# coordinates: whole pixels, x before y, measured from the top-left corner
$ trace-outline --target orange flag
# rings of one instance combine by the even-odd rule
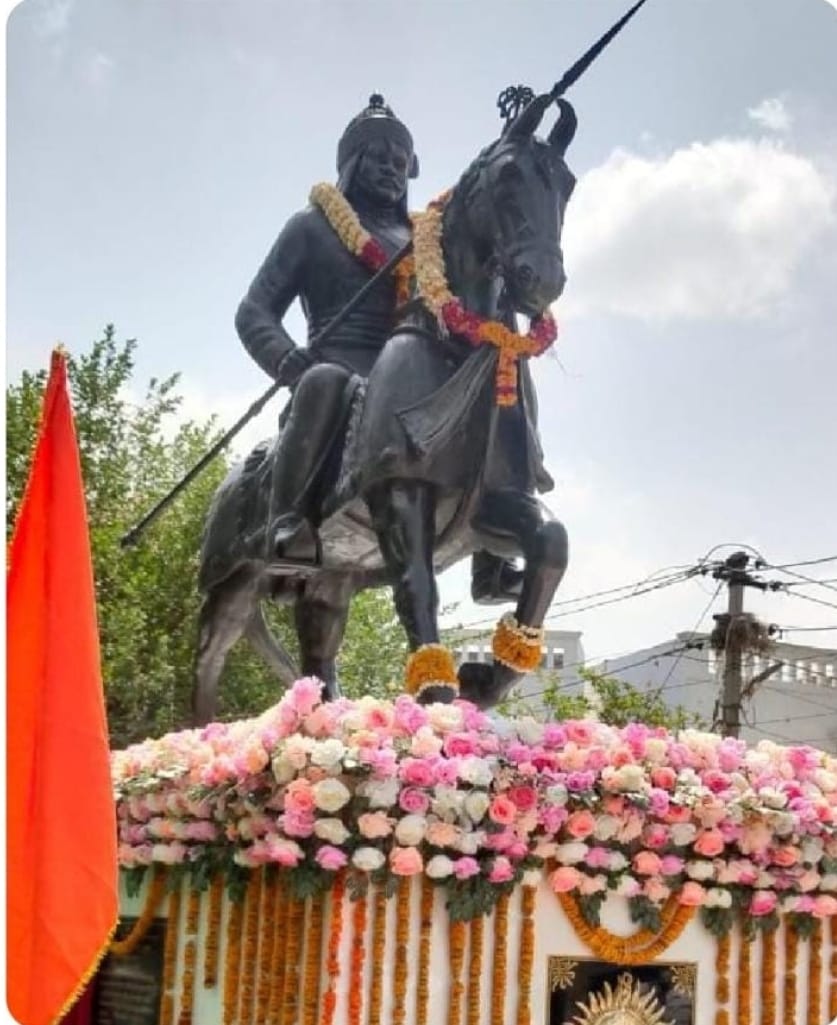
[[[21,1025],[48,1025],[59,1020],[77,1000],[106,950],[118,917],[115,811],[110,780],[108,734],[104,706],[92,568],[80,464],[66,377],[66,357],[57,350],[52,359],[33,462],[11,543],[7,587],[7,999],[10,1012]]]

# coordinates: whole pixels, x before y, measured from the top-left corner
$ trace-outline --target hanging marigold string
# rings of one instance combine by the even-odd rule
[[[531,992],[534,955],[534,915],[536,891],[536,886],[524,885],[522,889],[521,902],[522,920],[520,934],[518,986],[517,1025],[531,1025]]]
[[[387,909],[386,893],[383,886],[376,886],[374,896],[371,945],[372,943],[372,958],[368,1018],[370,1023],[376,1023],[380,1021],[380,1015],[382,1000],[383,973],[385,958]]]
[[[212,988],[217,984],[218,968],[219,942],[223,903],[223,876],[217,873],[211,881],[209,891],[209,902],[207,918],[207,930],[204,948],[203,982],[204,988]]]
[[[321,892],[310,897],[310,913],[307,933],[303,990],[304,1001],[302,1012],[302,1025],[316,1025],[318,1019],[322,957],[323,921],[324,896]]]
[[[109,949],[109,953],[118,956],[126,956],[134,952],[145,937],[155,917],[165,892],[166,874],[165,865],[154,865],[153,874],[146,895],[142,911],[140,915],[128,934],[121,939],[112,939]]]
[[[837,915],[831,917],[830,922],[830,937],[831,955],[830,959],[831,981],[829,997],[829,1016],[831,1020],[837,1019]]]
[[[491,1011],[491,1025],[505,1025],[505,1013],[507,974],[507,944],[509,893],[503,892],[499,897],[495,906],[494,917],[494,952],[492,978]]]
[[[727,932],[716,940],[715,978],[716,982],[716,999],[717,1007],[715,1019],[715,1025],[729,1025],[729,1012],[726,1006],[729,1002],[730,995],[729,982],[729,974],[731,943],[731,932]]]
[[[466,1025],[479,1025],[481,1014],[481,993],[483,938],[484,932],[484,916],[480,915],[470,920],[470,954],[468,980],[468,991],[466,1021]]]
[[[391,1018],[391,1025],[404,1025],[406,1014],[406,993],[408,973],[412,882],[412,877],[399,877],[396,901],[395,956],[393,986],[393,1004]]]
[[[365,939],[367,920],[367,909],[368,893],[364,892],[354,903],[352,926],[353,933],[350,965],[348,1025],[360,1025],[363,1006],[365,946]]]
[[[252,1025],[255,996],[255,977],[257,965],[259,936],[260,929],[259,912],[264,868],[256,868],[251,870],[245,897],[245,921],[242,954],[239,1015],[239,1025]]]
[[[289,898],[285,876],[280,874],[277,880],[276,923],[271,971],[271,988],[268,1009],[268,1025],[280,1025],[284,998],[284,990],[287,965],[286,953],[287,949]]]
[[[464,987],[463,973],[467,930],[464,922],[449,920],[448,937],[449,941],[450,987],[448,1006],[448,1025],[461,1025],[461,1016]]]
[[[430,948],[435,892],[434,885],[428,877],[423,875],[421,885],[419,949],[416,1001],[415,1025],[427,1025],[429,990],[430,956]]]
[[[187,904],[185,932],[187,938],[184,951],[180,1009],[178,1017],[178,1025],[191,1025],[194,995],[195,973],[195,967],[197,956],[197,941],[196,937],[198,932],[201,902],[201,892],[192,886],[189,892]]]
[[[798,934],[791,918],[785,918],[785,964],[783,994],[783,1023],[792,1023],[796,1021],[797,991]]]
[[[752,942],[746,932],[742,932],[740,944],[738,968],[737,1003],[737,1025],[751,1025],[752,1021]]]
[[[232,1025],[236,1021],[238,1004],[239,967],[241,952],[241,939],[244,911],[244,906],[241,900],[231,902],[230,912],[227,925],[226,946],[224,972],[223,1007],[223,1025]]]
[[[601,959],[614,963],[628,965],[643,965],[651,962],[666,950],[682,933],[695,914],[695,908],[679,904],[674,898],[668,902],[662,916],[662,928],[657,934],[644,929],[628,937],[619,936],[602,927],[592,926],[586,921],[575,897],[567,893],[557,893],[557,898],[579,938]]]
[[[810,948],[809,955],[807,1016],[807,1025],[822,1025],[821,1008],[822,974],[822,936],[823,930],[821,920],[817,919],[814,923],[809,943]]]
[[[336,1007],[336,990],[340,976],[340,947],[342,935],[343,907],[346,881],[344,872],[340,872],[336,878],[330,894],[331,914],[326,961],[327,989],[323,999],[322,1025],[332,1025]]]
[[[776,1025],[776,929],[763,931],[762,938],[763,959],[762,968],[762,1005],[760,1025]]]
[[[297,1025],[299,1002],[299,961],[302,950],[305,927],[305,903],[289,894],[288,899],[286,953],[281,1021],[282,1025]]]
[[[277,873],[275,866],[265,870],[262,891],[262,896],[260,916],[260,933],[258,977],[256,987],[256,1021],[260,1023],[265,1022],[268,1014],[272,977],[273,955],[276,935]]]
[[[181,886],[179,885],[171,891],[169,896],[164,953],[160,1025],[173,1025],[174,1015],[174,988],[176,973],[179,938],[179,924],[181,904]]]

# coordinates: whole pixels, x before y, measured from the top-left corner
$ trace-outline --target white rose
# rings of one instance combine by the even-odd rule
[[[317,837],[324,840],[333,845],[340,845],[349,837],[350,832],[340,820],[336,818],[325,818],[316,820],[314,826],[314,832]]]
[[[628,860],[620,851],[612,851],[609,856],[608,865],[608,870],[614,872],[622,872],[628,865]]]
[[[565,865],[572,865],[577,864],[583,861],[587,855],[588,851],[587,845],[581,842],[571,842],[558,845],[556,852],[556,856],[558,861]]]
[[[483,791],[472,791],[465,796],[464,805],[464,809],[468,816],[476,823],[480,822],[484,817],[490,804],[490,800],[487,793]]]
[[[312,764],[328,769],[335,768],[340,762],[346,751],[345,745],[339,740],[335,738],[330,738],[315,743],[310,754]]]
[[[396,802],[400,789],[400,784],[397,778],[377,781],[366,781],[361,787],[363,795],[368,798],[371,808],[390,808]]]
[[[685,846],[691,843],[695,838],[697,834],[697,829],[695,825],[691,823],[676,823],[671,826],[671,838],[673,843],[677,846]]]
[[[544,736],[544,726],[531,717],[527,716],[518,720],[516,725],[519,738],[525,745],[534,746],[540,744]]]
[[[478,786],[489,786],[493,779],[493,772],[487,760],[474,755],[465,757],[461,760],[458,775],[464,782]]]
[[[708,889],[706,893],[705,906],[709,907],[728,908],[732,907],[732,897],[730,891],[716,887]]]
[[[463,714],[460,708],[452,704],[434,703],[427,707],[428,719],[431,726],[440,733],[456,732],[461,730],[463,722]]]
[[[523,886],[530,887],[538,887],[543,879],[543,869],[528,869],[524,871],[522,881]]]
[[[837,891],[837,874],[827,874],[822,877],[820,883],[820,888],[824,891]]]
[[[808,837],[801,843],[801,852],[803,862],[813,865],[817,864],[821,860],[824,850],[824,844],[821,839],[814,837]]]
[[[667,754],[667,742],[661,738],[647,738],[645,745],[645,756],[648,761],[654,764],[660,764],[665,761]]]
[[[296,777],[297,773],[297,769],[281,754],[273,758],[271,765],[274,777],[279,784],[286,784]]]
[[[715,873],[714,865],[710,861],[702,860],[694,860],[686,863],[685,869],[686,873],[691,879],[699,881],[705,881],[714,877]]]
[[[444,855],[436,855],[427,862],[425,871],[430,878],[437,879],[445,878],[451,875],[453,871],[453,864],[452,860]]]
[[[314,802],[318,809],[331,813],[336,812],[346,804],[351,798],[351,792],[339,779],[325,779],[313,785]]]
[[[620,823],[616,817],[608,814],[603,814],[597,818],[594,830],[594,837],[600,841],[606,841],[612,838],[618,830]]]
[[[793,833],[796,827],[795,816],[791,813],[780,813],[776,815],[773,824],[774,832],[779,836],[787,836]]]
[[[620,790],[634,792],[642,789],[645,782],[645,776],[644,771],[641,766],[628,764],[620,767],[615,774],[616,784]]]
[[[384,854],[380,850],[367,846],[357,848],[352,857],[352,864],[361,871],[367,872],[371,872],[381,868],[384,864],[386,859]]]
[[[403,817],[398,823],[395,828],[395,836],[399,843],[405,846],[416,846],[422,842],[427,830],[427,822],[425,818],[419,815],[410,814]]]
[[[438,784],[434,789],[434,797],[432,801],[432,809],[436,814],[445,819],[449,816],[458,814],[464,805],[465,799],[465,794],[453,787],[442,784]]]
[[[813,778],[815,783],[822,791],[830,793],[837,790],[837,773],[829,771],[825,769],[818,769],[814,771]]]
[[[759,797],[763,804],[772,809],[780,810],[786,806],[788,800],[787,795],[773,788],[766,787],[759,790]]]
[[[548,802],[554,805],[561,806],[566,805],[568,798],[568,790],[563,784],[555,784],[547,788],[545,796]]]
[[[455,846],[457,850],[466,855],[476,855],[485,842],[486,834],[482,830],[478,830],[471,832],[462,832],[457,839]]]

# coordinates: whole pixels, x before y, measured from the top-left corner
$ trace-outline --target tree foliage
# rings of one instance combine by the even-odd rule
[[[104,679],[112,746],[117,747],[188,724],[199,595],[196,582],[201,532],[211,497],[228,468],[221,457],[208,467],[149,528],[135,547],[122,549],[118,540],[182,477],[219,434],[214,422],[197,423],[182,418],[177,374],[164,380],[152,379],[138,396],[133,388],[135,340],[119,342],[111,325],[88,352],[68,359],[68,369],[87,503],[96,587]],[[386,693],[403,666],[404,639],[386,592],[368,592],[355,599],[344,651],[345,677],[351,693]],[[25,486],[47,374],[26,372],[7,388],[7,529],[9,533]],[[278,683],[243,641],[231,655],[220,688],[219,718],[234,718],[257,713],[279,698]],[[273,609],[270,620],[292,651],[294,642],[287,609]]]

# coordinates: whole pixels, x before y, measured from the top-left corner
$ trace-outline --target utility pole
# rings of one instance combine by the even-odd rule
[[[723,565],[716,568],[713,574],[714,578],[726,582],[728,586],[728,613],[714,617],[725,631],[723,692],[721,704],[721,727],[723,736],[739,737],[743,687],[742,674],[742,655],[744,632],[740,627],[744,616],[744,588],[749,585],[764,590],[767,585],[746,572],[751,557],[744,552],[738,551],[729,556]]]

